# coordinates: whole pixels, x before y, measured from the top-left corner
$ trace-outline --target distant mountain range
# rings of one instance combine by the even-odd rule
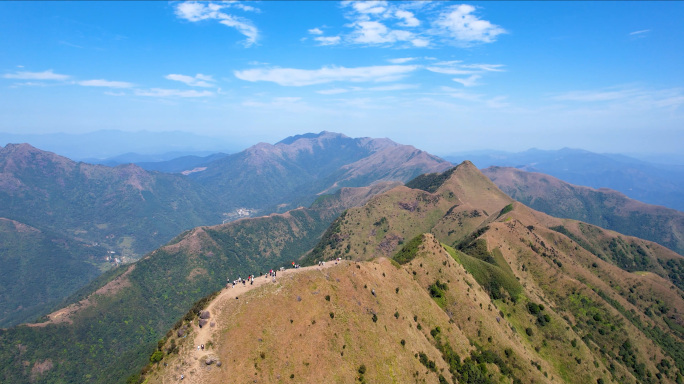
[[[501,167],[488,167],[481,172],[488,177],[503,191],[513,198],[535,209],[556,217],[573,219],[589,223],[625,234],[653,241],[684,255],[684,212],[660,206],[646,204],[626,197],[622,193],[607,189],[596,189],[569,184],[551,176],[539,173],[527,172],[515,168]]]
[[[382,182],[373,187],[345,188],[332,196],[321,196],[311,207],[187,231],[136,263],[109,272],[71,298],[72,305],[49,315],[42,323],[14,327],[0,333],[0,377],[9,382],[51,382],[63,377],[80,382],[164,382],[185,376],[187,381],[220,382],[227,380],[272,382],[282,378],[305,382],[329,382],[338,377],[381,382],[391,369],[398,381],[461,382],[573,382],[675,382],[684,368],[682,314],[684,310],[684,258],[657,244],[568,219],[555,219],[512,200],[469,162],[444,172],[421,175],[402,187]],[[354,261],[338,270],[305,275],[289,284],[287,280],[224,304],[236,309],[211,315],[216,328],[205,353],[217,354],[227,367],[185,371],[194,357],[205,359],[196,349],[197,311],[205,305],[201,298],[225,286],[226,280],[298,262],[305,265],[338,257]],[[144,364],[151,364],[141,378],[129,376]],[[314,344],[315,350],[297,347]]]
[[[210,152],[236,152],[244,148],[228,141],[186,132],[173,131],[167,132],[158,132],[142,131],[132,132],[116,130],[100,130],[92,132],[79,134],[56,133],[36,134],[20,134],[0,132],[0,146],[12,143],[28,143],[43,150],[53,152],[72,159],[93,163],[97,163],[121,156],[128,156],[132,153],[154,155],[154,160],[147,157],[147,161],[167,160],[186,155],[206,155]],[[110,163],[107,165],[116,165],[124,163],[119,162],[115,164]],[[139,161],[141,155],[136,155]]]
[[[518,153],[491,152],[485,153],[471,153],[444,157],[449,161],[458,162],[469,159],[481,169],[492,166],[513,167],[527,171],[547,174],[572,184],[597,188],[608,188],[621,192],[629,197],[646,203],[666,206],[684,212],[684,165],[666,165],[647,162],[621,155],[598,154],[582,150],[564,148],[556,151],[548,151],[533,149]]]
[[[421,173],[443,170],[451,166],[448,162],[411,147],[397,144],[385,139],[379,140],[367,138],[353,139],[340,134],[324,133],[292,137],[274,145],[260,144],[234,155],[219,154],[205,158],[185,157],[165,163],[158,168],[173,172],[184,168],[204,170],[187,176],[182,174],[148,171],[132,163],[111,167],[78,162],[25,144],[10,144],[0,149],[0,217],[56,236],[74,244],[86,244],[106,250],[90,253],[74,252],[74,256],[82,255],[81,262],[93,263],[95,275],[114,265],[114,261],[130,262],[155,249],[185,230],[202,225],[212,225],[249,215],[270,213],[310,205],[322,194],[334,193],[344,186],[364,186],[383,181],[404,182]],[[28,309],[46,301],[37,296],[32,304],[30,292],[13,290],[14,294],[28,299],[24,304],[0,309],[8,313],[0,317],[0,327],[35,318],[40,311]],[[49,302],[54,305],[92,277],[88,272],[73,285],[71,274],[57,274],[57,280],[38,280],[38,291],[60,284],[71,289],[57,289]],[[18,275],[40,275],[41,263],[22,263],[12,270]],[[0,256],[15,260],[21,253],[21,247],[6,247]],[[0,280],[0,287],[10,283],[10,275]]]
[[[150,354],[159,349],[162,359],[170,348],[169,329],[194,321],[193,303],[224,286],[227,278],[241,277],[296,262],[306,265],[336,257],[360,261],[384,257],[395,259],[397,272],[379,275],[388,264],[359,264],[366,272],[338,277],[377,285],[383,299],[396,288],[425,293],[435,301],[398,304],[390,300],[380,306],[341,306],[338,321],[376,314],[379,320],[353,324],[362,328],[401,318],[386,311],[411,311],[401,320],[414,322],[398,329],[409,343],[439,326],[461,358],[450,357],[432,333],[426,344],[397,345],[381,353],[407,357],[426,351],[426,381],[437,381],[439,375],[430,369],[429,359],[441,365],[445,382],[467,381],[463,374],[498,380],[542,381],[549,377],[570,382],[647,382],[658,375],[661,382],[675,382],[684,370],[682,322],[684,277],[684,258],[657,244],[568,219],[557,219],[533,210],[507,196],[469,161],[455,167],[443,160],[412,147],[399,145],[386,139],[352,138],[339,134],[324,132],[290,137],[274,145],[263,144],[211,161],[188,175],[150,172],[134,165],[111,167],[79,163],[24,145],[10,145],[0,150],[0,200],[8,241],[21,245],[7,251],[7,261],[29,249],[17,228],[44,233],[45,241],[79,249],[87,235],[119,225],[124,232],[126,217],[142,231],[157,225],[182,225],[172,216],[186,209],[198,218],[203,206],[218,220],[232,208],[258,209],[263,216],[243,219],[221,225],[204,225],[180,233],[171,241],[134,263],[109,270],[62,301],[65,305],[35,323],[0,330],[0,380],[4,382],[54,382],[63,379],[75,382],[121,382],[150,361]],[[620,217],[621,211],[596,215],[618,198],[584,202],[590,218]],[[554,181],[556,186],[570,190],[557,201],[579,200],[583,190]],[[644,208],[653,224],[669,213],[629,203],[635,213]],[[361,364],[356,346],[350,344],[340,364]],[[544,199],[558,189],[543,189],[530,179],[536,199]],[[251,312],[267,321],[275,319],[268,306]],[[428,318],[417,316],[424,305],[437,306]],[[77,262],[84,261],[98,249],[86,247]],[[70,229],[89,220],[95,228]],[[37,274],[41,271],[16,269],[18,275]],[[307,381],[305,370],[297,371],[297,380]],[[174,338],[176,344],[189,343],[190,339]],[[274,342],[271,351],[286,348]],[[194,192],[197,201],[181,192]],[[529,177],[514,171],[510,177]],[[676,226],[666,227],[676,237]],[[501,350],[511,349],[504,360]],[[428,328],[421,332],[418,321]]]
[[[218,200],[231,209],[246,207],[282,212],[298,206],[308,206],[320,194],[333,192],[342,187],[366,186],[378,181],[407,181],[422,173],[442,171],[452,166],[449,162],[407,145],[400,145],[388,139],[351,138],[338,133],[322,132],[318,134],[311,134],[290,137],[274,145],[263,143],[253,146],[242,152],[221,158],[208,164],[205,170],[190,174],[189,178],[206,188]]]

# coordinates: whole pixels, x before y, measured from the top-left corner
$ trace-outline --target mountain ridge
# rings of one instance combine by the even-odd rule
[[[515,168],[491,167],[481,171],[510,196],[533,208],[556,217],[564,217],[582,221],[630,235],[654,241],[671,249],[680,254],[684,254],[684,213],[670,208],[646,204],[627,197],[620,192],[604,188],[598,190],[589,187],[577,186],[564,182],[551,176],[539,173],[527,172]]]

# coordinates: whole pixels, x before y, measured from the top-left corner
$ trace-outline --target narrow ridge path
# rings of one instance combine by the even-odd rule
[[[179,383],[200,384],[205,382],[206,365],[204,361],[210,355],[217,355],[215,346],[210,349],[206,346],[209,341],[216,340],[215,335],[221,327],[220,321],[221,305],[227,301],[239,299],[245,293],[262,286],[268,284],[278,283],[280,279],[291,277],[296,274],[307,271],[326,269],[349,261],[329,261],[322,265],[286,269],[282,271],[277,271],[277,277],[263,276],[256,277],[253,284],[237,284],[233,287],[226,287],[208,304],[204,311],[209,311],[210,316],[206,325],[200,328],[197,321],[192,321],[192,330],[188,336],[192,338],[192,344],[184,345],[179,354],[178,360],[171,363],[176,366],[165,369],[166,373],[172,373],[172,376],[166,374],[159,378],[161,383]],[[198,348],[201,344],[205,346],[204,350]],[[184,376],[182,381],[180,375]]]

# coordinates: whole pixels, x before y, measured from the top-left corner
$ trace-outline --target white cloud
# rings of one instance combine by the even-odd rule
[[[236,1],[230,1],[231,6],[248,12],[254,12],[259,13],[260,9],[254,7],[249,5],[246,5],[240,2]]]
[[[95,87],[123,88],[129,88],[134,87],[134,84],[128,82],[116,81],[111,81],[100,79],[95,79],[93,80],[78,81],[77,84],[82,86]]]
[[[164,77],[169,80],[178,81],[184,83],[189,86],[198,87],[212,87],[216,85],[212,83],[215,81],[211,76],[200,74],[194,76],[190,76],[178,74],[170,74]]]
[[[393,64],[403,64],[414,60],[417,58],[412,57],[408,57],[406,58],[402,58],[388,59],[387,61]]]
[[[340,43],[341,41],[341,37],[339,36],[328,36],[330,37],[323,36],[319,36],[314,38],[315,41],[319,42],[320,45],[335,45]]]
[[[631,36],[638,35],[642,35],[647,33],[650,32],[650,29],[645,29],[647,30],[640,30],[629,33],[629,35],[633,35]]]
[[[464,65],[460,65],[464,68],[470,68],[483,71],[496,72],[504,72],[505,70],[501,68],[505,66],[502,64],[462,64]]]
[[[256,7],[246,6],[236,2],[212,3],[207,3],[192,1],[184,2],[177,5],[175,11],[176,16],[182,19],[194,22],[205,20],[218,20],[219,23],[235,29],[248,38],[244,42],[247,47],[255,44],[259,36],[258,30],[251,21],[245,18],[223,12],[223,10],[233,7],[243,10],[256,11]]]
[[[235,71],[235,76],[239,79],[247,81],[269,81],[280,85],[287,86],[299,87],[307,85],[331,83],[337,81],[366,82],[375,82],[394,81],[402,78],[417,69],[417,66],[403,65],[386,65],[382,66],[347,68],[343,67],[325,67],[318,69],[277,68],[269,69],[249,69],[242,71]]]
[[[430,41],[426,39],[422,38],[418,38],[410,40],[412,44],[416,47],[426,47],[430,45]]]
[[[485,20],[479,18],[473,14],[477,10],[473,6],[464,4],[448,7],[448,10],[440,14],[439,18],[432,24],[444,34],[453,39],[458,43],[466,45],[474,43],[489,43],[495,41],[498,35],[506,33],[506,30]]]
[[[453,81],[460,83],[464,86],[466,87],[470,87],[476,85],[477,85],[477,80],[478,80],[482,77],[479,75],[472,75],[466,78],[454,78]]]
[[[365,90],[372,91],[396,91],[412,89],[418,88],[418,86],[414,84],[394,84],[393,85],[370,87]]]
[[[384,13],[387,9],[388,4],[387,1],[349,1],[343,3],[347,4],[351,4],[355,11],[362,14],[379,14]]]
[[[481,78],[483,74],[490,72],[504,72],[504,65],[500,64],[465,64],[459,60],[454,61],[448,61],[436,63],[436,65],[426,67],[427,70],[436,73],[451,75],[470,75],[469,77],[463,78],[455,78],[452,80],[460,83],[464,86],[469,87],[479,85],[477,81]]]
[[[349,44],[397,46],[402,47],[426,47],[433,46],[438,42],[467,46],[479,43],[487,43],[495,41],[498,35],[506,33],[505,29],[475,15],[476,7],[464,4],[448,6],[449,2],[355,1],[344,1],[342,6],[345,10],[344,17],[350,21],[345,27],[352,30],[341,34],[342,41]]]
[[[322,90],[315,92],[324,95],[332,95],[346,93],[351,91],[350,89],[338,88],[334,88],[332,89]]]
[[[339,88],[317,91],[317,93],[325,95],[332,95],[345,93],[352,92],[361,92],[365,91],[378,92],[387,92],[405,90],[418,88],[418,85],[412,84],[393,84],[391,85],[387,85],[371,87],[361,87]]]
[[[323,31],[321,29],[317,28],[313,28],[308,30],[309,33],[315,35],[322,35],[323,33]]]
[[[54,73],[52,69],[41,72],[28,72],[26,71],[16,72],[12,74],[6,74],[2,76],[5,78],[11,79],[32,80],[65,80],[70,78],[70,76],[61,74]]]
[[[443,74],[452,75],[464,75],[477,73],[477,71],[470,70],[450,67],[427,67],[426,69],[432,72]]]
[[[396,17],[405,20],[402,22],[398,23],[398,25],[408,27],[416,27],[420,25],[420,21],[415,17],[413,13],[408,11],[402,10],[398,10],[394,12]]]
[[[415,34],[411,32],[402,30],[392,30],[382,23],[377,21],[358,21],[354,23],[355,30],[350,36],[352,41],[356,43],[373,45],[378,44],[401,42],[412,42],[416,41],[420,44],[424,44],[424,40],[415,38]]]
[[[104,92],[104,94],[112,96],[124,96],[127,94],[123,92],[114,92],[106,91],[108,92]]]
[[[183,91],[175,89],[167,89],[154,88],[147,90],[136,90],[135,93],[137,96],[156,97],[168,97],[191,98],[207,97],[215,95],[210,91],[203,91],[189,90]]]
[[[376,66],[349,68],[332,66],[314,70],[287,68],[261,69],[252,69],[234,72],[235,76],[243,80],[252,82],[261,81],[267,81],[276,83],[283,86],[302,86],[327,83],[340,81],[363,82],[381,82],[394,81],[404,77],[418,68],[417,66],[409,66],[392,65],[388,66]]]

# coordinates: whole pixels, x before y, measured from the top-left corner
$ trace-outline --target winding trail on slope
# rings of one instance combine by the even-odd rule
[[[179,354],[179,358],[171,363],[172,367],[164,371],[173,374],[164,374],[152,381],[166,384],[177,383],[201,384],[206,382],[207,370],[206,357],[218,355],[207,347],[210,340],[215,340],[218,333],[223,328],[220,323],[222,318],[221,314],[223,305],[229,301],[239,299],[244,293],[265,285],[277,283],[281,280],[302,272],[316,270],[321,270],[345,263],[345,260],[339,261],[329,261],[322,265],[288,269],[281,271],[277,271],[277,278],[261,276],[256,277],[253,284],[240,284],[222,289],[218,296],[208,304],[204,311],[209,311],[210,316],[206,325],[200,328],[197,321],[192,321],[192,330],[188,336],[192,338],[192,343],[185,343]],[[197,348],[202,345],[206,346],[204,350]],[[182,374],[184,379],[180,380]]]

